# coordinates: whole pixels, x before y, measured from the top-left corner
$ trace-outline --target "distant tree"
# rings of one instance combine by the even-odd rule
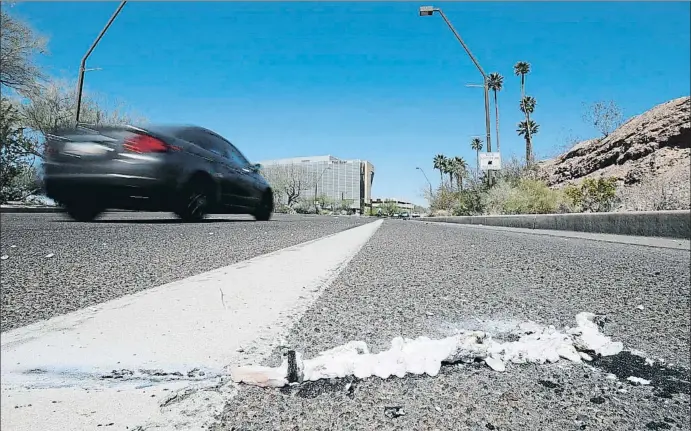
[[[583,120],[587,123],[591,125],[603,135],[603,137],[606,137],[620,126],[624,121],[622,110],[615,102],[610,100],[611,101],[599,101],[585,107],[583,115]]]
[[[35,169],[31,166],[33,142],[24,134],[24,128],[21,124],[21,117],[15,103],[7,98],[0,98],[0,203],[4,203],[10,200],[21,200],[29,194],[35,191],[35,184],[31,184],[35,176]]]
[[[388,216],[392,216],[395,214],[400,212],[400,209],[397,202],[395,201],[384,201],[379,208],[381,209],[382,214],[384,214]]]
[[[22,94],[36,86],[45,76],[35,62],[35,56],[46,53],[47,40],[39,36],[26,24],[8,14],[3,9],[0,13],[0,86],[10,88]]]
[[[262,174],[274,191],[274,199],[278,206],[283,203],[283,197],[287,198],[285,204],[292,209],[300,202],[303,192],[311,188],[312,184],[308,181],[305,173],[300,166],[292,163],[284,165],[276,165],[262,168]],[[313,203],[309,206],[313,208]]]
[[[514,66],[514,73],[516,76],[520,76],[521,82],[521,98],[525,97],[525,79],[526,75],[530,73],[531,69],[531,65],[527,62],[523,61],[518,61]]]
[[[463,180],[467,173],[467,162],[461,157],[455,156],[451,161],[451,169],[456,180],[456,185],[459,190],[463,190]]]
[[[492,90],[494,95],[495,115],[496,134],[497,140],[497,152],[501,151],[500,150],[500,140],[499,119],[498,98],[497,93],[503,89],[503,76],[500,74],[495,72],[489,74],[488,79],[488,88]]]
[[[539,132],[539,125],[532,120],[526,120],[518,123],[516,132],[517,131],[518,135],[524,137],[526,144],[526,165],[528,166],[532,165],[532,146],[531,137]]]
[[[445,158],[443,164],[442,169],[443,167],[443,173],[449,175],[450,186],[450,188],[453,182],[454,170],[453,163],[453,159],[447,158]]]
[[[439,154],[434,157],[433,164],[435,170],[439,170],[440,174],[440,178],[443,183],[444,168],[446,163],[446,158],[443,154]]]
[[[34,87],[26,92],[28,102],[21,105],[20,110],[24,124],[29,128],[40,135],[34,138],[35,143],[32,153],[38,157],[43,157],[43,150],[41,144],[46,136],[54,133],[61,129],[74,126],[74,120],[76,112],[77,100],[75,86],[63,81],[52,81]],[[121,108],[107,110],[101,106],[91,97],[85,95],[82,99],[81,122],[93,125],[107,125],[128,124],[134,121],[143,123],[144,119],[135,120]]]
[[[536,105],[536,100],[531,96],[524,96],[520,103],[520,110],[525,114],[527,123],[531,122],[530,116],[534,112]],[[531,165],[533,161],[532,128],[526,128],[526,134],[525,138],[526,142],[526,165]]]
[[[479,175],[480,169],[479,158],[479,154],[480,152],[483,148],[483,141],[479,138],[476,137],[471,139],[471,148],[476,151],[476,161],[477,175]]]

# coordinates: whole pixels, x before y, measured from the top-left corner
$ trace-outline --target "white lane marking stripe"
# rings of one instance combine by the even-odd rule
[[[66,430],[112,422],[118,425],[139,425],[128,419],[154,416],[159,413],[158,404],[150,399],[153,389],[141,397],[142,391],[120,385],[118,393],[110,379],[104,383],[99,377],[115,369],[144,370],[161,369],[167,372],[186,372],[193,368],[219,373],[239,357],[238,347],[256,347],[255,360],[270,352],[274,340],[283,335],[378,229],[382,220],[195,276],[2,334],[2,429]],[[95,388],[93,402],[85,402],[76,392]],[[33,408],[15,410],[18,401],[33,401]],[[126,406],[137,411],[121,411],[118,406]],[[62,407],[50,402],[48,398],[63,402]],[[25,374],[37,368],[46,372]],[[169,387],[179,388],[181,381]]]

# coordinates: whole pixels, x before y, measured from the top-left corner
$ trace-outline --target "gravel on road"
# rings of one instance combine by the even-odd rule
[[[1,331],[5,331],[162,284],[177,280],[351,228],[373,220],[362,217],[317,217],[278,215],[270,222],[255,222],[252,218],[243,216],[214,216],[202,223],[184,224],[168,214],[156,213],[114,212],[93,223],[70,222],[63,214],[0,214],[0,281],[2,286]]]
[[[433,224],[387,221],[292,330],[286,343],[308,357],[351,340],[363,340],[375,352],[387,349],[392,338],[426,336],[434,338],[451,335],[455,328],[478,329],[496,332],[515,323],[530,320],[559,328],[575,325],[574,316],[584,310],[607,316],[603,332],[624,343],[625,349],[644,351],[647,357],[666,360],[671,371],[652,368],[628,353],[590,364],[574,364],[564,361],[546,365],[508,365],[505,373],[494,372],[483,364],[443,366],[439,376],[409,376],[402,378],[338,379],[305,383],[279,389],[266,389],[241,385],[212,429],[219,430],[393,430],[608,430],[689,429],[689,310],[690,251],[597,241]],[[640,372],[642,377],[657,375],[650,386],[640,386],[626,380],[626,374]],[[275,366],[281,361],[278,349],[264,364]],[[663,374],[675,381],[661,389]]]

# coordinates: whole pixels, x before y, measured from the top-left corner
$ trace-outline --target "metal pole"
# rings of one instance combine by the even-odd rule
[[[316,182],[315,183],[314,201],[315,205],[315,211],[318,211],[317,204],[317,190],[318,184],[326,170],[330,169],[330,166],[327,166],[321,173]]]
[[[82,59],[80,65],[80,70],[79,74],[77,92],[76,122],[77,126],[79,123],[82,97],[84,80],[84,75],[86,71],[86,61],[97,45],[126,3],[126,1],[122,1],[107,23],[91,46]]]
[[[433,189],[430,181],[422,168],[418,167],[415,168],[419,170],[420,170],[423,175],[428,183],[430,191],[430,197],[432,197],[433,191]]]
[[[483,86],[485,102],[485,112],[486,134],[486,144],[487,152],[491,152],[491,131],[490,108],[489,99],[488,78],[485,72],[470,50],[454,27],[440,8],[434,8],[442,17],[448,26],[462,46],[476,67],[483,77]],[[492,176],[491,171],[488,171],[488,177],[491,183]]]

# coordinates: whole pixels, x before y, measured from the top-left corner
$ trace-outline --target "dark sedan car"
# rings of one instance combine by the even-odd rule
[[[46,195],[61,204],[72,218],[79,221],[91,221],[107,209],[120,209],[150,211],[172,211],[185,221],[198,221],[211,213],[236,214],[251,214],[258,220],[269,220],[273,211],[273,193],[271,187],[259,172],[259,165],[250,164],[238,149],[228,141],[212,131],[197,126],[149,126],[142,128],[131,126],[81,126],[47,137],[44,167],[44,182]]]

